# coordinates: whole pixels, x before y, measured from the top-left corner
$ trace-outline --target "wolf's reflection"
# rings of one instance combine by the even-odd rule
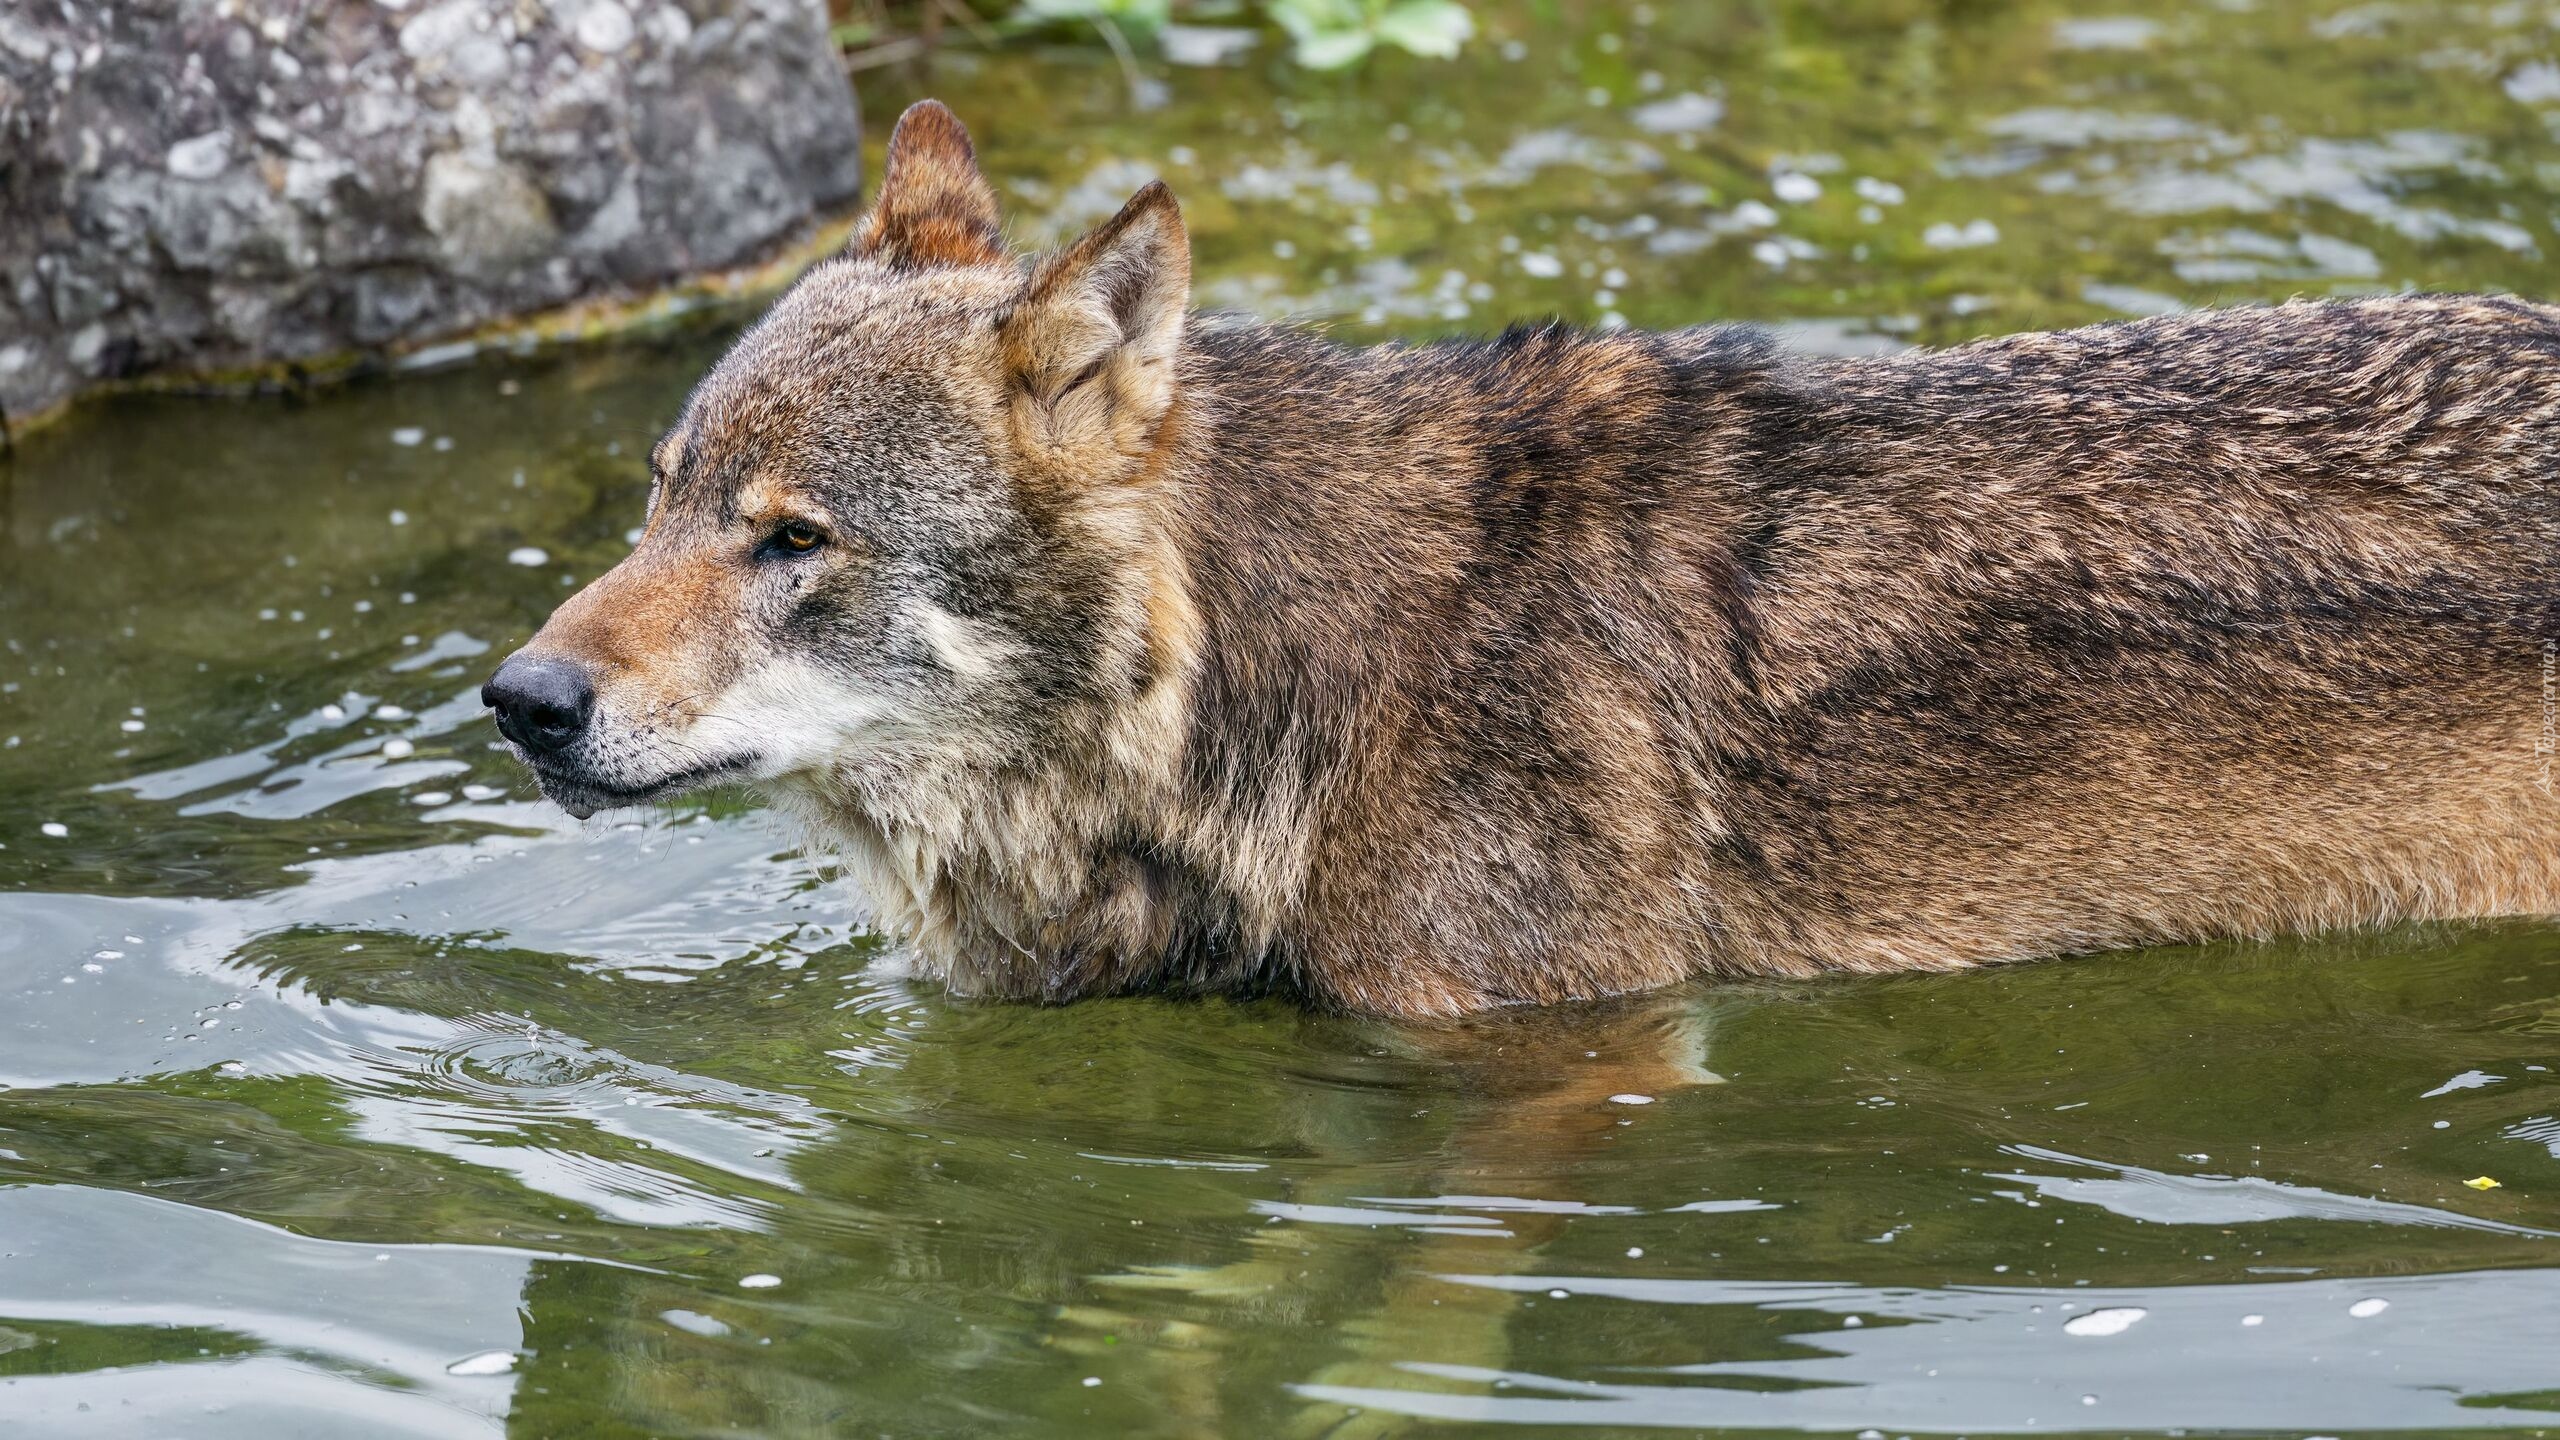
[[[1435,1164],[1416,1177],[1446,1208],[1417,1209],[1409,1243],[1372,1285],[1334,1271],[1346,1260],[1375,1266],[1379,1248],[1313,1245],[1306,1226],[1287,1217],[1317,1204],[1377,1212],[1376,1183],[1338,1174],[1328,1186],[1247,1233],[1250,1258],[1211,1267],[1154,1267],[1102,1277],[1089,1300],[1061,1312],[1072,1328],[1061,1344],[1108,1335],[1146,1335],[1165,1415],[1179,1433],[1213,1436],[1255,1433],[1341,1437],[1402,1433],[1412,1422],[1401,1416],[1310,1400],[1276,1426],[1266,1417],[1228,1413],[1244,1397],[1222,1386],[1230,1337],[1248,1328],[1219,1323],[1252,1315],[1336,1330],[1339,1358],[1297,1381],[1310,1386],[1409,1388],[1413,1363],[1501,1369],[1507,1360],[1509,1322],[1520,1298],[1508,1291],[1449,1283],[1442,1275],[1505,1275],[1531,1270],[1576,1207],[1612,1199],[1587,1193],[1589,1171],[1622,1135],[1645,1122],[1654,1102],[1721,1081],[1708,1065],[1709,1008],[1697,995],[1673,992],[1596,1005],[1488,1014],[1438,1026],[1391,1031],[1395,1050],[1452,1076],[1460,1113]],[[1123,1305],[1112,1297],[1132,1290],[1184,1295],[1196,1303],[1196,1318],[1172,1315],[1162,1303]],[[1339,1314],[1322,1313],[1351,1296],[1362,1296]]]

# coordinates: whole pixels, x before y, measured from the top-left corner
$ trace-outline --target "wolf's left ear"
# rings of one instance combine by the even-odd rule
[[[1171,404],[1189,294],[1191,253],[1175,196],[1159,179],[1142,188],[1112,219],[1035,268],[1023,292],[1000,321],[999,332],[1011,378],[1016,426],[1026,450],[1088,472],[1112,454],[1133,460],[1150,449],[1156,425]]]
[[[927,99],[914,103],[901,116],[889,140],[880,191],[871,210],[846,248],[848,254],[911,269],[991,263],[1005,258],[996,195],[979,170],[970,138],[958,118],[938,101]]]

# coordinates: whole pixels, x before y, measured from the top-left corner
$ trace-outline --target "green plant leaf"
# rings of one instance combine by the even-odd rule
[[[1377,39],[1419,56],[1444,59],[1454,57],[1466,40],[1472,38],[1475,28],[1471,14],[1454,0],[1399,0],[1376,19],[1372,28]]]
[[[1311,34],[1298,40],[1293,53],[1299,64],[1311,69],[1328,70],[1345,68],[1361,61],[1373,49],[1374,37],[1370,31],[1362,29],[1333,31]]]
[[[1269,0],[1265,7],[1269,19],[1301,45],[1323,36],[1360,29],[1366,17],[1353,0]]]

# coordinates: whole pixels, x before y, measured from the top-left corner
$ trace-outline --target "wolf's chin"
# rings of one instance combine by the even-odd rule
[[[637,786],[609,784],[589,777],[560,774],[537,765],[532,768],[541,792],[574,818],[583,821],[601,810],[639,805],[668,798],[726,780],[745,777],[754,771],[759,757],[744,755],[706,762]]]

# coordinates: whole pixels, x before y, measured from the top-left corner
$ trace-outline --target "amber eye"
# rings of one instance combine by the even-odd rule
[[[816,528],[803,521],[791,520],[782,523],[774,531],[771,542],[775,548],[788,553],[805,554],[815,550],[824,542],[824,535]]]

